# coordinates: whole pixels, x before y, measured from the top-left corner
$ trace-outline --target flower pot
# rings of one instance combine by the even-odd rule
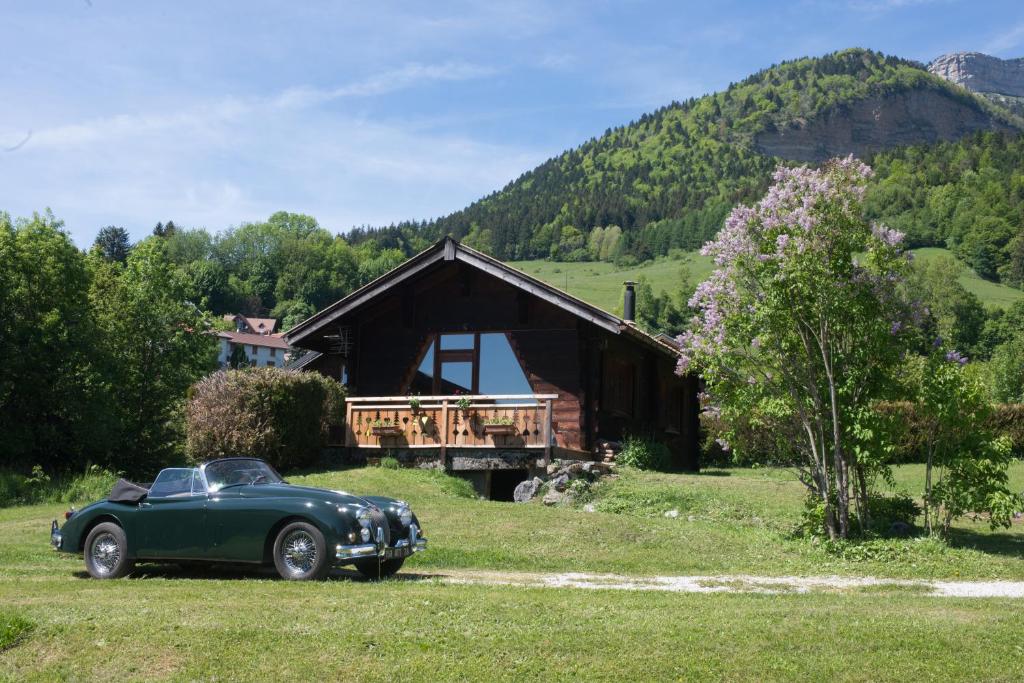
[[[517,433],[517,429],[515,425],[509,424],[485,424],[483,427],[484,434],[493,435],[513,435]]]
[[[382,426],[373,426],[371,429],[371,433],[375,436],[381,437],[390,436],[399,436],[403,434],[403,429],[396,425],[384,425]]]

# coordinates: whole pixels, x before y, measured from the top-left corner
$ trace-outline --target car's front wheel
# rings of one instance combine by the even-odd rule
[[[122,528],[113,522],[104,522],[94,527],[88,534],[84,548],[85,564],[88,572],[92,577],[100,579],[111,579],[126,576],[132,569],[135,562],[127,557],[127,538]]]
[[[355,563],[356,569],[365,577],[371,579],[381,579],[389,577],[395,574],[404,564],[405,558],[398,558],[389,560],[379,561],[376,559],[360,560]]]
[[[313,580],[323,578],[328,572],[331,565],[324,536],[317,527],[305,522],[294,522],[284,527],[277,536],[274,545],[274,561],[276,569],[282,578],[290,580]]]

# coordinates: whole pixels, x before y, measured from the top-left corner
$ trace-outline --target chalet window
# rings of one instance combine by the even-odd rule
[[[271,358],[276,358],[277,349],[272,347],[271,349],[270,347],[269,353]]]
[[[634,365],[630,362],[614,358],[607,358],[604,367],[602,402],[603,409],[620,416],[627,417],[632,417],[634,413],[634,388],[635,374]]]
[[[487,394],[532,394],[531,387],[505,333],[435,334],[428,342],[427,347],[410,387],[411,392],[424,394],[447,395],[458,393]]]

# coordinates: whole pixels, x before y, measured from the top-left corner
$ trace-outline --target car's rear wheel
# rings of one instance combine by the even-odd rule
[[[324,536],[314,525],[304,522],[295,522],[286,526],[278,533],[274,546],[274,561],[276,569],[282,578],[290,580],[313,580],[323,578],[328,572],[331,565]]]
[[[127,557],[127,538],[122,528],[113,522],[104,522],[94,527],[88,534],[84,548],[85,565],[88,572],[92,577],[100,579],[110,579],[123,577],[129,573],[134,566],[134,561]]]
[[[405,558],[397,558],[378,562],[377,559],[358,560],[355,564],[356,569],[365,577],[371,579],[386,578],[395,574],[404,564]]]

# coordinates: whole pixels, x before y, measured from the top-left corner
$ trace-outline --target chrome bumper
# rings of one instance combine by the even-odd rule
[[[348,561],[366,558],[379,558],[388,559],[403,558],[426,549],[427,545],[427,539],[419,535],[419,527],[415,524],[410,524],[408,536],[397,540],[393,547],[387,547],[383,540],[382,530],[379,531],[376,543],[370,543],[351,545],[336,545],[336,561]]]
[[[54,550],[61,550],[63,541],[62,534],[56,520],[52,521],[51,529],[50,544]]]

